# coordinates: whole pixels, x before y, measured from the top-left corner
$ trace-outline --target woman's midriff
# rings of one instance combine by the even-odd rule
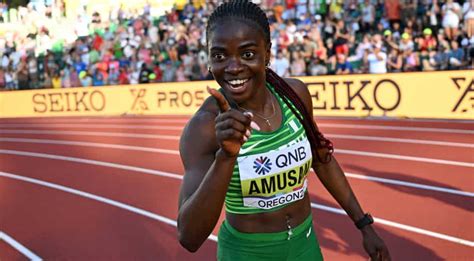
[[[305,220],[311,213],[310,201],[308,193],[306,193],[304,198],[285,207],[276,211],[253,214],[238,214],[226,213],[226,220],[231,226],[240,232],[247,233],[268,233],[279,232],[288,230],[288,225],[293,228],[304,222]]]

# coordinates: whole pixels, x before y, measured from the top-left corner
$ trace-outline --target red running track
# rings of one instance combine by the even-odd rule
[[[188,117],[169,116],[165,117],[105,117],[0,119],[0,260],[54,259],[173,260],[214,260],[216,251],[215,236],[207,241],[196,254],[187,253],[176,240],[177,199],[183,171],[178,152],[179,137]],[[394,260],[474,260],[474,184],[472,176],[474,167],[474,121],[436,121],[321,118],[317,120],[323,132],[335,142],[336,155],[365,210],[370,212],[378,219],[375,226],[388,245]],[[310,192],[316,231],[326,260],[368,260],[360,242],[360,235],[313,174],[310,179]]]

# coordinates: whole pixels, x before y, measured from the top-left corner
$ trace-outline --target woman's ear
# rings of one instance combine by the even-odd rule
[[[267,46],[266,50],[265,61],[265,65],[268,67],[270,63],[271,55],[271,41]]]

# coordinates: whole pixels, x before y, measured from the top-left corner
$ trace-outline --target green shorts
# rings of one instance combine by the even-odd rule
[[[316,237],[312,222],[311,214],[303,223],[292,229],[293,234],[289,237],[288,231],[272,233],[241,233],[224,221],[219,231],[218,240],[217,260],[222,261],[236,261],[269,260],[267,261],[283,260],[288,261],[293,260],[297,261],[314,260],[323,260],[319,244]]]

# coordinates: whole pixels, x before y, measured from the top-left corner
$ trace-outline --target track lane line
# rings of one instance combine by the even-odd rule
[[[331,138],[342,139],[358,140],[371,141],[392,142],[397,143],[407,143],[420,144],[431,145],[446,146],[459,147],[474,148],[474,144],[466,143],[452,142],[448,142],[431,140],[413,139],[399,138],[395,138],[379,136],[375,137],[371,136],[351,135],[335,134],[328,133],[324,135]]]
[[[33,261],[42,261],[43,259],[33,252],[14,239],[3,231],[0,231],[0,240],[3,240],[22,254],[28,258]],[[2,172],[0,172],[1,176]]]
[[[182,176],[177,174],[147,169],[134,167],[130,166],[99,161],[76,158],[47,154],[24,152],[12,151],[0,150],[0,154],[3,153],[8,154],[38,157],[60,160],[69,160],[74,162],[78,162],[88,164],[120,168],[139,172],[143,172],[149,174],[154,173],[154,175],[172,178],[180,180],[182,179]],[[398,223],[391,221],[387,221],[384,225],[395,227],[402,230],[406,230],[412,232],[445,240],[454,242],[463,245],[474,246],[474,242],[467,240],[443,234],[419,228]],[[343,212],[343,210],[322,205],[317,205],[322,207],[330,209],[335,209]],[[35,179],[19,176],[25,179]],[[424,232],[432,232],[430,233],[426,233]],[[334,212],[329,210],[327,211]],[[316,203],[312,203],[312,205]]]
[[[0,150],[0,154],[4,153],[23,156],[42,157],[50,159],[57,159],[89,164],[101,164],[101,166],[111,167],[142,172],[148,174],[161,176],[161,173],[168,173],[150,169],[114,163],[87,159],[50,154],[11,150]],[[84,142],[63,141],[27,139],[5,138],[0,138],[0,141],[22,142],[29,143],[52,144],[70,145],[77,146],[95,147],[142,151],[149,152],[179,155],[179,151],[175,150],[155,149],[147,147],[143,147],[122,145],[117,145],[109,146],[109,144],[100,143]],[[428,190],[463,196],[474,197],[474,193],[460,190],[456,190],[447,188],[397,180],[377,177],[361,174],[357,174],[345,172],[347,177],[368,180],[382,183],[415,188],[419,189]],[[173,176],[171,178],[183,179],[181,175]]]
[[[424,235],[429,236],[436,238],[471,247],[474,247],[474,241],[471,241],[460,238],[447,235],[415,227],[398,223],[384,219],[380,218],[374,217],[374,220],[378,223],[388,226]],[[317,209],[323,210],[334,213],[342,215],[347,215],[345,211],[341,209],[326,206],[315,203],[311,203],[311,207]]]
[[[373,157],[394,159],[397,160],[403,160],[421,162],[439,164],[458,166],[465,167],[474,168],[474,163],[468,162],[455,161],[413,156],[408,156],[396,154],[380,153],[375,152],[361,151],[341,149],[335,149],[336,154],[337,153],[361,156]],[[143,147],[123,145],[116,145],[126,149],[144,151],[149,151],[154,148],[148,147]],[[17,142],[28,142],[27,139],[20,141],[21,138],[0,138],[7,142],[9,141],[5,139],[17,139],[16,143]],[[90,143],[90,145],[100,147],[105,147],[105,143]],[[179,151],[175,150],[170,150],[171,151],[169,154],[179,155]],[[79,142],[74,142],[77,144],[73,144],[72,141],[68,145],[79,145]],[[31,141],[31,143],[44,143],[39,141]],[[55,144],[56,140],[50,143]],[[62,144],[67,144],[64,140]],[[84,144],[87,142],[80,142]],[[28,140],[34,140],[33,138]],[[167,153],[164,150],[163,153]],[[61,143],[56,143],[57,144]]]
[[[128,133],[104,132],[94,132],[76,131],[32,130],[18,130],[0,129],[0,134],[4,133],[7,134],[55,134],[78,135],[101,136],[98,134],[105,134],[102,136],[117,136],[137,138],[149,138],[164,139],[179,140],[181,136],[175,135],[162,135],[150,134]],[[329,132],[324,135],[331,138],[355,140],[376,141],[386,142],[401,143],[407,143],[420,144],[431,145],[446,146],[459,147],[474,148],[474,144],[466,143],[454,142],[450,142],[431,140],[416,139],[396,138],[380,136],[368,136],[356,135],[334,134]]]
[[[470,130],[458,129],[438,128],[416,127],[411,127],[389,126],[372,125],[358,124],[345,124],[327,123],[318,124],[319,127],[337,128],[360,129],[366,129],[391,130],[406,131],[429,132],[451,133],[466,134],[474,134],[474,131]]]
[[[183,130],[184,126],[151,126],[147,125],[115,124],[96,124],[90,125],[86,123],[84,124],[70,123],[72,124],[40,123],[38,124],[33,123],[29,124],[0,124],[0,128],[6,128],[4,127],[13,128],[18,128],[39,127],[74,128],[96,129],[101,128],[110,128],[133,129],[143,129],[164,130]]]
[[[402,155],[396,154],[378,153],[372,152],[360,151],[340,149],[333,150],[337,153],[354,155],[363,156],[386,158],[400,160],[414,161],[430,163],[450,165],[465,167],[474,168],[474,163],[446,160],[437,159],[421,157],[409,156]]]
[[[447,193],[457,195],[469,197],[474,197],[474,192],[468,192],[459,190],[451,189],[435,186],[427,185],[416,183],[403,181],[399,180],[389,179],[359,174],[344,172],[345,176],[352,178],[372,181],[380,183],[390,184],[394,185],[410,187],[419,189],[435,191]]]
[[[4,177],[8,178],[22,181],[46,187],[58,190],[86,198],[117,207],[158,221],[177,227],[177,222],[174,220],[139,208],[117,201],[107,198],[83,191],[64,186],[57,184],[36,179],[17,175],[10,173],[0,171],[0,177]],[[208,238],[213,241],[217,242],[217,236],[211,234]]]
[[[30,152],[10,150],[6,150],[0,149],[0,154],[7,154],[23,156],[32,157],[42,158],[67,161],[85,164],[94,165],[113,168],[138,172],[153,175],[160,176],[182,180],[182,176],[181,175],[155,170],[133,166],[114,163],[80,158],[49,154]]]
[[[0,134],[25,134],[48,135],[70,135],[74,136],[78,135],[91,136],[99,136],[116,137],[139,138],[158,139],[175,140],[179,140],[179,136],[173,135],[167,135],[145,134],[126,133],[118,132],[96,132],[74,131],[54,131],[32,130],[5,130],[0,129]]]
[[[70,123],[72,124],[50,123],[25,123],[21,124],[11,123],[4,123],[0,124],[0,128],[6,128],[4,127],[15,128],[38,127],[49,127],[72,128],[114,128],[137,129],[150,129],[173,130],[182,130],[185,126],[150,126],[146,125],[114,124],[96,124],[92,125],[84,124]],[[429,132],[451,133],[466,134],[474,134],[474,131],[470,130],[460,129],[438,128],[420,127],[410,127],[390,126],[386,126],[362,124],[324,123],[321,123],[317,125],[320,127],[334,128],[357,129],[368,129],[389,130],[406,131]]]
[[[105,143],[87,142],[71,141],[58,140],[42,139],[16,138],[0,137],[0,141],[9,142],[28,143],[45,144],[70,145],[75,146],[94,147],[103,148],[118,149],[127,150],[148,152],[170,154],[179,155],[179,151],[175,150],[155,148],[151,147],[146,147],[126,145],[115,144]]]
[[[6,118],[0,119],[7,123],[32,123],[31,120],[38,123],[51,122],[66,123],[70,122],[74,123],[81,122],[87,123],[98,122],[134,122],[157,123],[186,123],[192,118],[188,116],[177,115],[170,117],[160,117],[162,116],[146,118],[142,116],[138,117],[124,117],[116,116],[100,117],[96,116],[88,117],[69,117],[23,118],[16,118],[14,122],[11,118]],[[359,121],[369,123],[438,123],[446,125],[447,124],[473,124],[473,120],[463,120],[431,119],[410,119],[382,118],[371,117],[367,118],[347,117],[336,116],[338,117],[323,116],[313,117],[318,122],[324,123],[325,122],[332,122],[336,121],[341,122],[350,122]],[[382,126],[388,126],[387,124]]]

